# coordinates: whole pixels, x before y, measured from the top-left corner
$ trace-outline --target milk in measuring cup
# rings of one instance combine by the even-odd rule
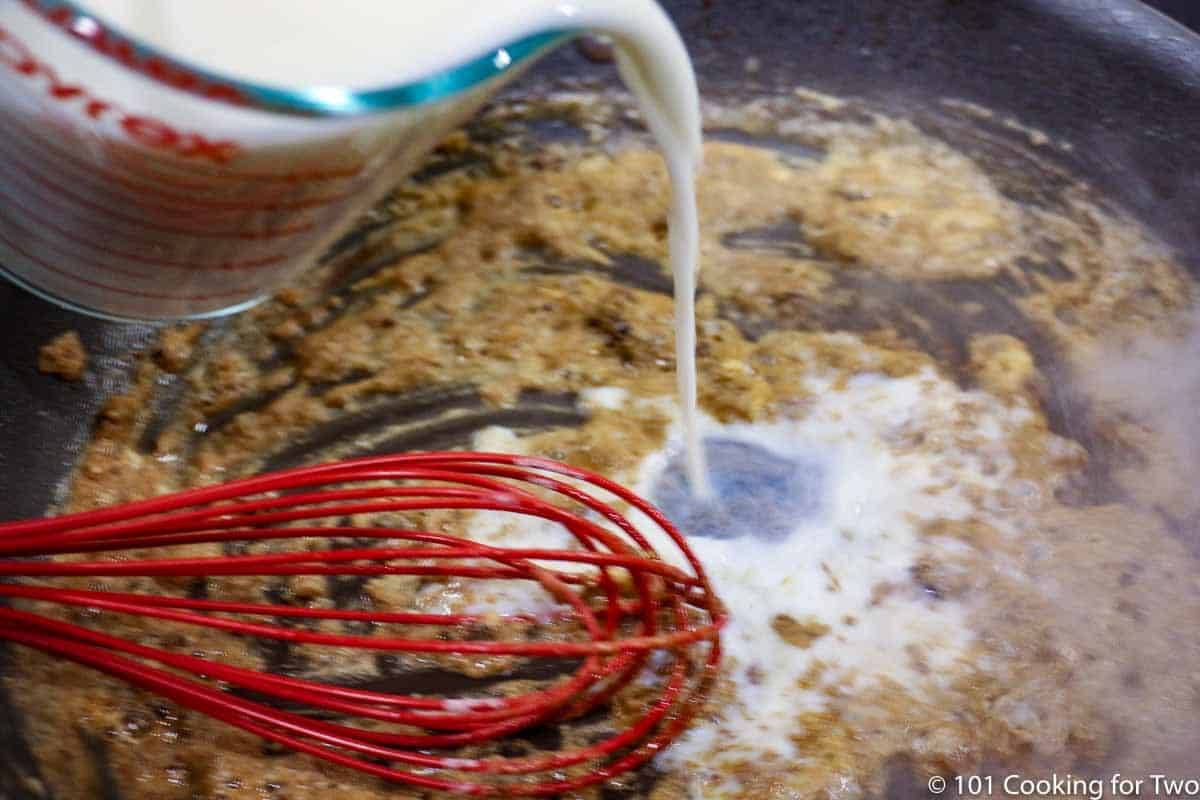
[[[444,136],[533,58],[575,31],[596,30],[613,34],[621,49],[620,64],[674,162],[691,165],[699,151],[696,91],[685,51],[668,19],[652,0],[443,0],[435,4],[410,0],[254,0],[167,1],[157,0],[13,0],[0,5],[0,267],[21,283],[63,303],[111,316],[150,319],[216,314],[242,307],[287,284]]]
[[[468,118],[497,89],[548,48],[583,30],[609,34],[616,44],[619,66],[667,160],[673,191],[670,244],[675,279],[678,361],[686,427],[695,432],[694,296],[697,246],[694,175],[701,144],[697,89],[685,48],[668,18],[653,0],[347,0],[84,0],[14,0],[0,4],[0,271],[46,298],[91,313],[120,318],[159,319],[219,315],[247,307],[287,284],[397,182],[450,130]],[[693,486],[703,489],[703,469],[698,459],[692,468]],[[689,452],[701,458],[694,432]]]

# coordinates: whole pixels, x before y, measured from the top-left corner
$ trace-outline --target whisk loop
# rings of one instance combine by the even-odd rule
[[[704,702],[722,657],[718,634],[727,617],[700,564],[683,537],[662,514],[635,494],[599,475],[553,461],[522,456],[460,452],[390,455],[298,468],[93,511],[0,525],[0,617],[0,638],[92,667],[280,745],[389,780],[470,796],[550,796],[592,785],[639,767],[678,737]],[[577,669],[554,683],[511,696],[450,698],[382,692],[238,666],[98,630],[48,613],[47,606],[73,607],[212,629],[262,640],[396,653],[580,659]],[[46,585],[52,578],[178,578],[398,575],[535,582],[560,604],[555,618],[580,632],[571,640],[438,638],[437,632],[485,623],[497,615],[332,608]],[[536,727],[575,718],[603,706],[646,670],[651,653],[663,653],[654,663],[656,697],[630,725],[595,744],[533,755],[468,757],[464,752]],[[575,537],[573,549],[506,547],[440,532],[344,524],[347,516],[447,509],[502,512],[555,522]],[[432,627],[436,635],[417,638],[330,632],[296,624],[303,620]],[[637,510],[676,550],[668,562],[617,505]],[[243,552],[214,556],[149,555],[165,548],[216,543]],[[306,549],[249,553],[249,545],[304,538]],[[311,549],[316,542],[381,540],[381,545]],[[533,622],[531,613],[499,616],[500,620]]]

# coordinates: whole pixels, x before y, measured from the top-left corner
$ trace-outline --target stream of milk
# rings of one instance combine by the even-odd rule
[[[621,75],[638,102],[650,130],[663,151],[671,180],[670,259],[674,278],[677,373],[690,486],[699,497],[709,494],[708,477],[698,423],[694,299],[698,266],[698,222],[694,178],[703,154],[697,83],[685,47],[669,18],[653,0],[439,0],[353,0],[334,4],[324,0],[212,0],[168,3],[161,0],[84,0],[86,9],[124,33],[192,64],[231,78],[283,88],[373,89],[418,81],[539,32],[567,30],[607,34],[614,41]]]

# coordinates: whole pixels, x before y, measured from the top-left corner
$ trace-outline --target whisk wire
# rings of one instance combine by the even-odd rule
[[[604,477],[550,460],[486,453],[416,453],[373,457],[278,472],[77,514],[0,525],[0,639],[74,661],[288,748],[388,780],[471,796],[552,796],[601,782],[642,765],[680,736],[707,697],[721,660],[719,632],[727,617],[698,560],[681,534],[648,502]],[[417,655],[571,659],[579,662],[560,679],[509,696],[443,697],[376,691],[298,675],[278,674],[170,649],[135,631],[144,619],[256,641]],[[521,581],[540,588],[553,602],[546,611],[498,614],[460,608],[444,611],[329,607],[186,596],[47,584],[47,580],[154,578],[167,587],[178,579],[288,578],[297,576],[358,577],[416,576],[466,582]],[[555,524],[572,535],[573,547],[511,547],[442,532],[388,527],[373,520],[442,510],[498,513]],[[539,725],[567,723],[611,702],[637,678],[640,692],[652,686],[655,699],[600,740],[554,752],[512,757],[491,754],[492,743]],[[554,637],[462,638],[442,634],[465,629],[490,631],[495,624],[556,626]],[[369,626],[370,633],[329,632],[326,622]],[[427,636],[389,634],[385,626],[435,630]],[[100,617],[115,621],[111,633],[80,623]],[[619,502],[639,515],[636,522],[616,507]],[[220,548],[221,555],[194,552],[206,546]]]

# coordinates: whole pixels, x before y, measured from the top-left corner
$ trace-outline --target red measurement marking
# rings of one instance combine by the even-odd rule
[[[0,197],[8,201],[8,208],[20,212],[25,220],[36,224],[39,229],[48,229],[71,243],[91,251],[160,269],[164,268],[197,272],[231,272],[261,269],[285,263],[291,254],[281,254],[255,259],[214,263],[180,261],[163,258],[148,258],[140,254],[115,249],[101,242],[87,239],[26,207],[15,197],[8,194],[0,183]],[[153,247],[160,243],[148,242],[146,247]]]
[[[19,153],[24,163],[35,163],[43,167],[43,172],[90,196],[118,198],[124,203],[146,210],[152,218],[202,223],[206,222],[232,224],[243,223],[254,206],[249,206],[240,211],[228,209],[216,210],[164,204],[144,195],[151,193],[133,181],[123,180],[116,176],[96,172],[78,159],[69,159],[64,156],[49,155],[49,146],[38,147],[37,143],[0,123],[0,133],[8,133],[7,144],[10,150]],[[253,211],[253,218],[262,220],[269,214],[287,214],[288,224],[317,224],[319,213],[311,211],[301,216],[301,212]]]
[[[190,236],[206,238],[249,240],[266,240],[291,237],[314,230],[314,225],[310,223],[258,232],[242,231],[217,231],[161,225],[144,217],[125,214],[106,205],[99,204],[78,194],[34,171],[29,165],[17,163],[17,168],[29,179],[53,193],[69,199],[83,207],[105,216],[128,223],[140,228],[147,228],[179,236]],[[10,153],[0,147],[0,160],[13,161]],[[13,174],[4,169],[5,174]]]
[[[105,173],[104,180],[150,195],[183,203],[191,210],[199,208],[234,211],[282,211],[324,207],[348,198],[352,194],[348,192],[301,201],[264,203],[221,201],[198,197],[193,194],[185,196],[164,191],[157,186],[145,182],[137,181],[116,173]],[[97,167],[95,163],[81,157],[40,134],[33,128],[18,121],[12,127],[0,120],[0,131],[8,133],[12,141],[21,136],[58,161],[62,161],[89,172],[94,172]],[[65,135],[77,136],[76,131],[65,126],[53,126]]]
[[[124,169],[135,176],[177,189],[216,192],[228,191],[233,184],[238,184],[237,189],[263,184],[274,192],[269,194],[255,195],[272,199],[284,196],[291,190],[309,184],[352,178],[362,173],[368,165],[362,164],[354,171],[344,176],[331,177],[327,174],[312,172],[237,174],[212,170],[205,172],[175,169],[181,165],[150,157],[145,151],[108,138],[102,143],[107,154]]]
[[[291,183],[305,183],[340,180],[357,177],[365,171],[370,162],[361,162],[352,166],[330,170],[306,169],[283,173],[264,171],[221,169],[198,169],[189,163],[173,160],[155,154],[139,152],[145,160],[158,165],[174,168],[191,176],[210,178],[216,180],[252,180],[281,181]]]
[[[95,121],[108,120],[114,123],[132,140],[147,148],[168,151],[180,157],[202,159],[218,164],[228,163],[241,153],[240,145],[230,140],[212,140],[199,133],[179,131],[166,122],[147,115],[131,113],[93,94],[83,86],[64,82],[54,67],[37,57],[31,49],[0,25],[0,64],[29,79],[45,79],[47,96],[57,101],[72,104],[87,117]]]
[[[68,263],[77,263],[82,259],[87,259],[86,255],[71,252],[58,244],[38,230],[27,225],[19,223],[14,217],[10,216],[0,220],[0,231],[6,227],[24,241],[36,247],[42,255],[60,257]],[[91,268],[125,277],[144,280],[153,278],[155,273],[128,269],[97,261],[92,261]]]
[[[94,17],[88,17],[88,26],[74,24],[78,18],[71,8],[55,4],[48,5],[32,0],[23,0],[24,5],[72,37],[83,42],[96,51],[151,79],[176,89],[211,99],[247,106],[248,101],[242,92],[228,83],[212,80],[184,66],[151,54],[140,55],[129,40],[103,26]]]
[[[0,230],[0,244],[6,245],[14,252],[44,269],[59,276],[91,287],[118,294],[146,299],[197,302],[243,298],[248,295],[245,291],[228,292],[203,295],[180,295],[153,293],[108,284],[90,279],[76,273],[59,268],[30,253],[7,237]]]

